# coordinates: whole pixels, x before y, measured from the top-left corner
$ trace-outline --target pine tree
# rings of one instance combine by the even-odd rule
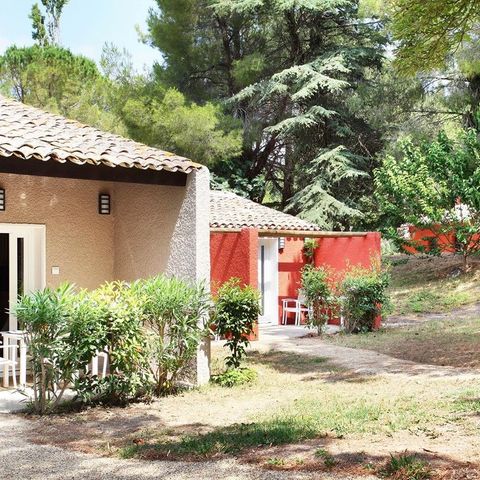
[[[159,12],[152,11],[149,20],[151,43],[162,51],[164,62],[157,66],[157,75],[197,101],[207,100],[226,101],[228,111],[241,120],[244,128],[244,148],[241,157],[230,165],[230,169],[223,165],[221,173],[234,188],[238,178],[246,177],[245,187],[251,198],[262,202],[266,197],[274,205],[308,217],[327,227],[347,225],[350,217],[359,213],[355,207],[360,197],[371,192],[370,163],[363,156],[374,154],[379,147],[378,136],[361,118],[356,118],[349,109],[347,100],[357,86],[366,81],[365,71],[380,68],[384,39],[375,21],[359,19],[357,0],[193,0],[157,0]]]

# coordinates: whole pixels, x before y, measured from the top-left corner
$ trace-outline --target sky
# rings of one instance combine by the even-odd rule
[[[131,53],[133,62],[137,70],[143,70],[144,66],[151,66],[155,60],[159,61],[160,57],[158,50],[139,42],[135,27],[138,25],[142,31],[146,32],[146,20],[149,8],[157,6],[154,0],[70,0],[64,9],[61,20],[61,44],[77,54],[82,54],[96,61],[100,59],[103,45],[107,42],[112,43],[121,48],[125,48]],[[31,33],[31,22],[28,16],[35,0],[0,0],[0,54],[11,45],[27,46],[32,44]]]

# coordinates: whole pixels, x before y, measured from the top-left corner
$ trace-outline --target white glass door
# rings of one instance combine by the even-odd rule
[[[262,312],[259,321],[260,324],[278,324],[278,240],[275,238],[260,238],[258,248],[258,286],[261,296],[261,302]]]
[[[15,304],[19,295],[41,289],[45,287],[45,226],[41,225],[11,224],[0,224],[0,330],[14,330],[18,328],[16,316],[9,312]]]

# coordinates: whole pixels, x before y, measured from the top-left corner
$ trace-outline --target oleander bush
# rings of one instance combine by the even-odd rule
[[[209,295],[204,285],[191,285],[179,279],[162,276],[158,276],[145,280],[139,280],[132,287],[141,304],[143,323],[147,328],[148,337],[151,355],[150,360],[150,370],[154,380],[154,390],[157,395],[169,394],[177,388],[177,382],[181,376],[186,374],[200,343],[210,332],[208,328],[208,312],[210,305]]]
[[[56,289],[45,289],[20,298],[14,310],[20,325],[25,331],[30,355],[33,380],[33,391],[34,397],[32,403],[35,412],[41,414],[48,413],[57,408],[63,397],[65,391],[72,379],[73,373],[79,364],[76,352],[72,352],[69,347],[69,322],[73,289],[71,285],[66,284]]]
[[[172,392],[194,358],[201,339],[210,332],[206,326],[210,301],[204,287],[189,284],[177,279],[159,276],[129,284],[124,282],[110,282],[93,291],[76,291],[73,286],[67,284],[55,289],[46,289],[20,297],[14,310],[20,325],[26,332],[33,378],[32,410],[39,414],[51,413],[58,408],[67,389],[72,389],[77,400],[83,403],[97,403],[122,404],[138,398],[148,398],[153,394],[160,395]],[[89,365],[98,352],[107,356],[108,370],[106,376],[94,374]]]

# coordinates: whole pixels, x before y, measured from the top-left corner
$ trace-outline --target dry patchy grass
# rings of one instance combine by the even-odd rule
[[[448,312],[465,305],[478,302],[480,297],[480,262],[478,258],[472,260],[473,270],[468,274],[461,273],[461,258],[454,256],[431,257],[421,256],[398,255],[386,259],[386,263],[391,265],[392,283],[390,290],[393,306],[393,314],[399,315],[434,312]]]
[[[411,326],[392,329],[388,328],[366,334],[352,335],[340,334],[329,338],[328,341],[343,346],[371,350],[398,358],[413,361],[417,363],[442,366],[448,366],[472,369],[480,369],[479,347],[480,343],[480,318],[476,317],[466,318],[455,318],[448,320],[441,320],[424,322]]]

